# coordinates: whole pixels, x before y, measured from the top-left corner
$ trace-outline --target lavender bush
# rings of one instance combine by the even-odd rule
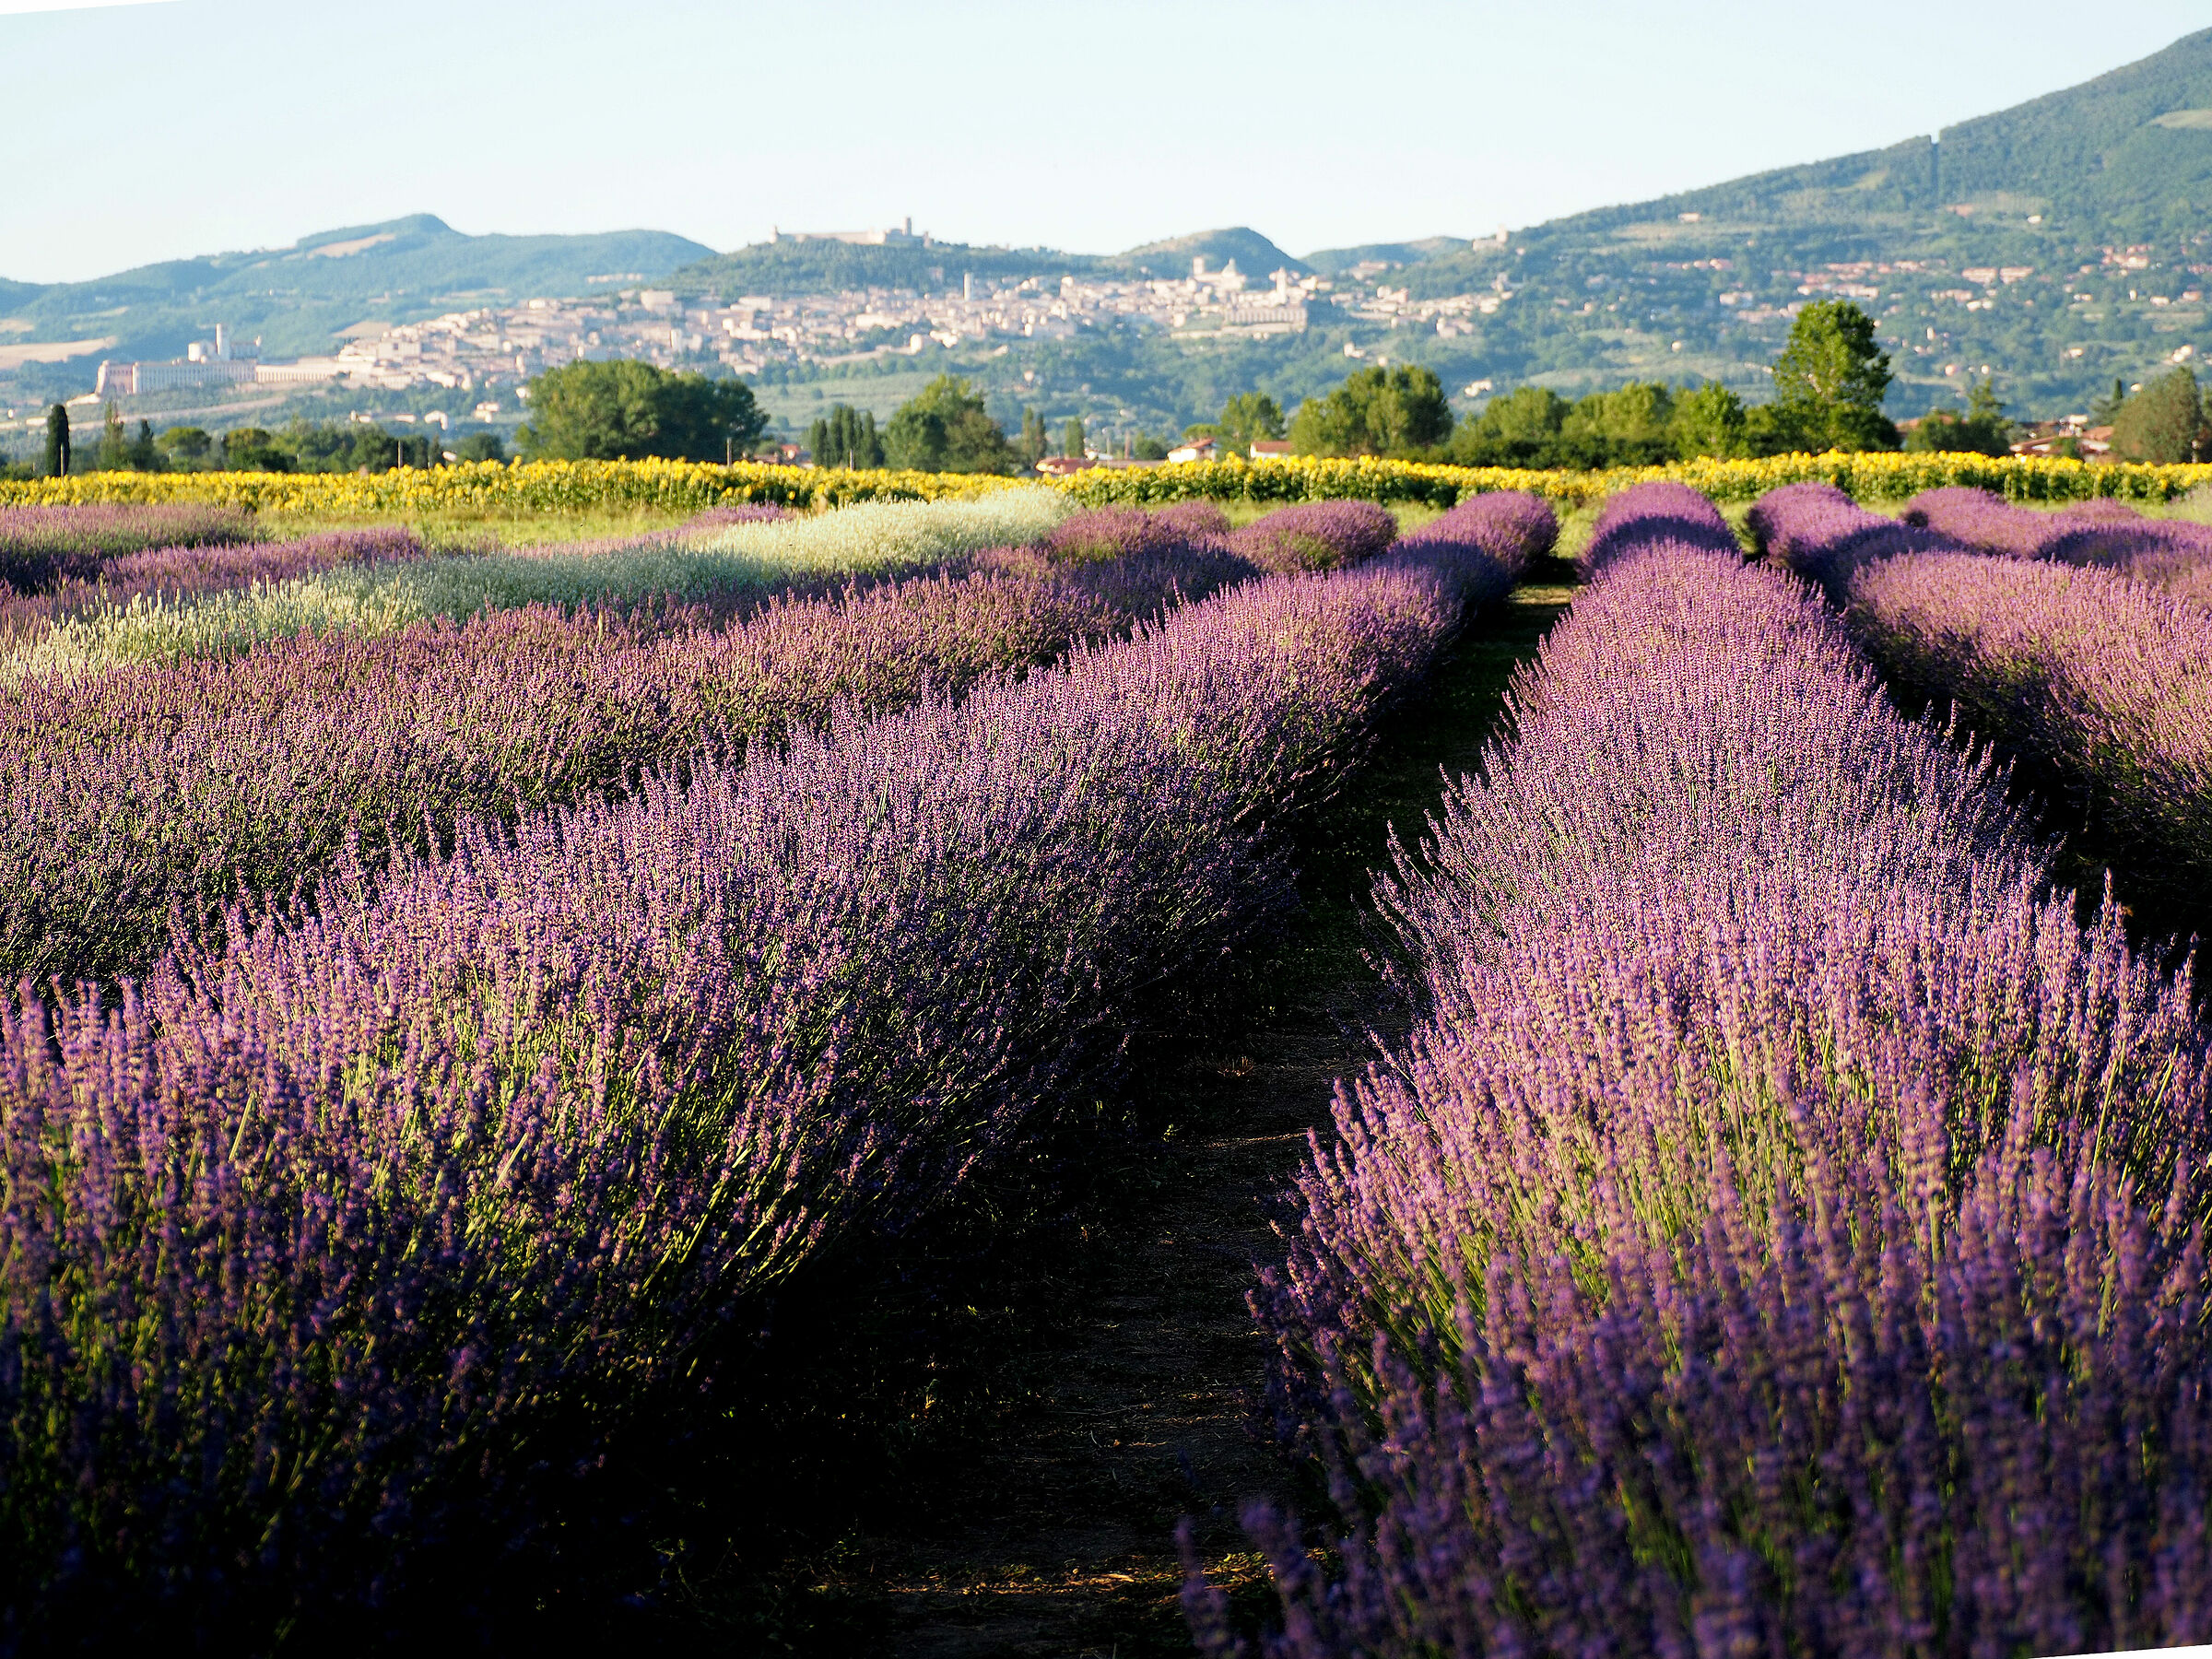
[[[1155,512],[1130,507],[1112,507],[1075,512],[1050,531],[1041,544],[1047,558],[1056,566],[1070,566],[1136,555],[1171,556],[1226,533],[1226,517],[1212,503],[1187,503],[1194,511]]]
[[[1707,497],[1685,484],[1656,482],[1632,488],[1608,498],[1595,519],[1590,535],[1577,559],[1577,569],[1585,581],[1593,579],[1624,552],[1639,550],[1656,538],[1724,554],[1737,552],[1737,540]]]
[[[180,504],[153,505],[90,505],[0,508],[0,582],[20,593],[36,592],[64,578],[89,579],[110,559],[162,548],[241,545],[258,539],[251,514],[236,507]]]
[[[1847,589],[1853,625],[1887,673],[1924,695],[1951,700],[1972,727],[2030,753],[2081,794],[2102,841],[2160,890],[2197,908],[2212,898],[2212,613],[2121,572],[1967,554],[1930,552],[1861,569]]]
[[[1885,517],[1861,508],[1847,493],[1830,485],[1808,482],[1780,488],[1760,498],[1751,508],[1747,520],[1761,552],[1771,560],[1820,584],[1832,597],[1840,598],[1856,569],[1900,554],[1956,547],[1957,544],[1942,532]]]
[[[695,515],[679,528],[679,535],[722,529],[735,524],[779,522],[792,516],[785,509],[773,503],[756,502],[725,505],[707,509]]]
[[[1239,553],[1262,568],[1279,572],[1331,570],[1359,563],[1382,552],[1396,538],[1397,527],[1392,513],[1375,502],[1351,500],[1299,503],[1267,514],[1232,534],[1231,544]]]
[[[2212,1630],[2206,1481],[2212,1380],[2203,1325],[2206,1046],[2189,986],[2133,957],[2112,906],[2085,928],[1987,766],[1893,712],[1831,614],[1783,576],[1741,564],[1717,516],[1655,491],[1617,502],[1597,578],[1514,688],[1512,732],[1451,794],[1430,845],[1381,885],[1421,1017],[1410,1038],[1337,1099],[1337,1143],[1302,1173],[1287,1263],[1265,1275],[1255,1305],[1281,1346],[1277,1401],[1288,1432],[1321,1457],[1349,1533],[1333,1582],[1286,1517],[1253,1512],[1285,1601],[1278,1656],[1599,1652],[2048,1653],[2199,1641]],[[1230,1652],[1220,1599],[1195,1581],[1186,1599],[1203,1648]]]
[[[512,1526],[511,1477],[569,1468],[753,1292],[849,1230],[894,1229],[937,1206],[1058,1110],[1094,1100],[1136,1032],[1174,1019],[1189,978],[1248,935],[1287,895],[1274,823],[1331,789],[1383,706],[1429,664],[1468,605],[1511,582],[1490,510],[1465,510],[1428,547],[1319,581],[1251,582],[1042,673],[867,720],[845,710],[779,747],[646,779],[635,794],[463,830],[449,857],[399,859],[382,879],[341,867],[299,919],[234,913],[228,935],[166,959],[144,984],[43,1007],[28,990],[0,1029],[0,1594],[12,1641],[94,1634],[150,1604],[172,1637],[218,1614],[280,1618],[307,1598],[372,1598],[463,1527]]]
[[[2212,526],[2187,521],[2147,519],[2124,503],[2102,499],[2072,504],[2048,514],[2012,506],[1992,492],[1967,488],[1925,491],[1906,505],[1904,520],[1934,530],[1973,551],[2112,569],[2204,604],[2212,594]]]
[[[1058,491],[1003,490],[984,500],[915,503],[867,503],[828,513],[771,523],[756,515],[704,531],[335,566],[271,582],[179,596],[143,592],[124,604],[58,620],[47,632],[0,649],[0,686],[37,678],[78,679],[124,663],[171,663],[193,657],[238,655],[266,641],[312,633],[387,634],[436,616],[459,619],[537,603],[572,609],[621,609],[675,602],[735,614],[783,594],[823,594],[857,582],[944,571],[985,548],[1038,542],[1070,512]]]

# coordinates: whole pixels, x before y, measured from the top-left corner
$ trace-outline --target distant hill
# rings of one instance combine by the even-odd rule
[[[708,257],[676,272],[666,280],[685,294],[820,293],[875,288],[922,291],[959,282],[963,275],[1001,281],[1075,276],[1188,277],[1193,258],[1202,256],[1217,271],[1232,258],[1244,275],[1263,279],[1279,267],[1302,275],[1309,267],[1248,227],[1203,231],[1150,243],[1113,255],[1072,253],[1043,248],[1013,249],[951,243],[849,243],[828,240],[776,241]]]
[[[1197,232],[1142,245],[1113,257],[1112,264],[1129,274],[1158,277],[1188,277],[1194,257],[1205,257],[1210,269],[1218,270],[1233,259],[1243,276],[1263,280],[1278,268],[1288,269],[1294,276],[1305,275],[1310,267],[1248,226]]]
[[[372,313],[397,320],[431,315],[490,299],[573,295],[603,287],[655,279],[712,252],[701,244],[667,232],[642,230],[570,236],[467,235],[429,214],[323,232],[283,249],[222,253],[146,265],[87,282],[48,285],[0,282],[0,315],[31,326],[1,337],[48,339],[116,338],[115,357],[172,358],[219,320],[243,339],[261,335],[272,355],[327,351],[341,330]]]
[[[1900,381],[1890,405],[1900,415],[1960,400],[1966,380],[1987,367],[2016,410],[2044,415],[2082,410],[2095,393],[2212,350],[2212,323],[2200,296],[2212,278],[2212,29],[2083,84],[1896,145],[1566,218],[1513,233],[1510,247],[1454,241],[1405,261],[1401,282],[1419,300],[1507,285],[1514,297],[1445,356],[1500,385],[1529,377],[1573,390],[1640,376],[1720,378],[1758,395],[1794,306],[1818,297],[1852,297],[1877,316]]]
[[[1401,265],[1414,264],[1449,253],[1464,250],[1469,245],[1466,238],[1437,236],[1408,242],[1386,242],[1318,251],[1304,257],[1307,269],[1333,278],[1362,264],[1376,262]]]

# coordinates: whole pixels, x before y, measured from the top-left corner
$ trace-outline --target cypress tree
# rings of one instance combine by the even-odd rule
[[[1086,453],[1087,443],[1084,425],[1079,417],[1070,417],[1064,429],[1062,446],[1062,455],[1073,458],[1082,458]]]
[[[56,403],[51,406],[47,418],[45,440],[45,476],[56,477],[66,476],[71,468],[71,442],[69,419],[65,405]]]

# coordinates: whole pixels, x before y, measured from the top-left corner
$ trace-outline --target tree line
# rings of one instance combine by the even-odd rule
[[[53,477],[96,472],[382,472],[403,466],[428,467],[445,464],[448,454],[460,461],[505,460],[504,445],[496,432],[465,435],[449,452],[442,433],[393,433],[373,423],[296,420],[276,430],[245,426],[217,435],[197,425],[174,425],[157,433],[148,419],[126,424],[112,403],[107,406],[102,430],[96,442],[79,445],[75,440],[65,405],[49,408],[36,476]]]

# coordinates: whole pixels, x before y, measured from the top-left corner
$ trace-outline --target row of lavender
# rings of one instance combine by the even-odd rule
[[[1830,487],[1812,483],[1773,491],[1753,509],[1752,526],[1771,557],[1822,584],[1842,608],[1854,636],[1891,679],[1913,694],[1953,703],[1966,725],[2030,757],[2075,796],[2100,846],[2135,877],[2137,892],[2183,905],[2188,920],[2203,917],[2212,898],[2212,612],[2147,576],[2212,567],[2212,531],[2117,521],[2065,528],[2020,510],[1929,496],[1906,525],[1866,512]]]
[[[2204,605],[2212,606],[2212,526],[2187,521],[2150,519],[2116,500],[2096,500],[2073,503],[2047,514],[2014,506],[1990,492],[1963,487],[1925,491],[1909,501],[1901,515],[1905,522],[1934,530],[1969,548],[1981,552],[2112,570]]]
[[[141,596],[175,599],[275,582],[349,564],[420,558],[426,550],[414,534],[396,527],[311,535],[278,544],[264,538],[249,514],[236,508],[190,505],[84,506],[0,509],[0,642],[35,635],[62,620],[105,607],[124,607]]]
[[[581,1466],[640,1403],[693,1371],[751,1299],[841,1240],[893,1232],[946,1204],[977,1171],[1112,1083],[1134,1040],[1174,1023],[1194,979],[1288,902],[1281,824],[1336,789],[1386,706],[1417,681],[1468,606],[1498,595],[1554,526],[1533,498],[1487,497],[1349,571],[1248,581],[1048,668],[870,717],[850,703],[736,761],[704,749],[621,795],[459,829],[445,856],[394,853],[381,878],[341,869],[289,915],[234,914],[226,937],[189,937],[142,981],[45,1005],[27,990],[0,1028],[0,1646],[35,1646],[70,1619],[101,1630],[152,1604],[170,1636],[196,1634],[194,1618],[281,1617],[304,1600],[375,1596],[462,1535],[511,1536],[524,1486]],[[793,675],[837,674],[837,654],[796,653]],[[936,624],[957,633],[978,613],[951,598]],[[1129,556],[1084,567],[1125,581]],[[1105,540],[1154,528],[1133,515]]]
[[[1430,845],[1380,885],[1421,1015],[1411,1036],[1337,1099],[1337,1142],[1302,1173],[1288,1263],[1265,1276],[1254,1304],[1280,1343],[1277,1401],[1287,1430],[1323,1459],[1348,1533],[1337,1577],[1288,1518],[1255,1510],[1288,1616],[1267,1651],[1282,1657],[1601,1653],[2060,1653],[2212,1638],[2212,1364],[2205,1322],[2208,1050],[2188,985],[2136,959],[2110,906],[2086,929],[1990,768],[1896,712],[1830,611],[1785,574],[1746,565],[1724,523],[1688,490],[1650,486],[1614,501],[1594,544],[1592,582],[1514,688],[1512,732],[1451,794]],[[1204,1647],[1232,1652],[1221,1598],[1195,1582],[1187,1600]]]
[[[1116,508],[1070,518],[1034,549],[996,549],[957,560],[934,574],[813,599],[780,599],[727,626],[700,607],[594,609],[571,616],[544,605],[374,635],[310,634],[263,644],[241,658],[116,666],[80,681],[33,680],[0,699],[0,980],[107,980],[143,970],[176,931],[205,940],[234,900],[282,899],[346,859],[372,873],[396,851],[440,847],[468,819],[502,820],[585,796],[650,767],[684,765],[696,754],[735,762],[747,746],[823,720],[841,703],[865,716],[1055,659],[1077,642],[1101,641],[1265,569],[1327,568],[1373,558],[1396,534],[1391,515],[1368,502],[1295,506],[1230,535],[1218,509],[1204,502],[1154,515]]]

